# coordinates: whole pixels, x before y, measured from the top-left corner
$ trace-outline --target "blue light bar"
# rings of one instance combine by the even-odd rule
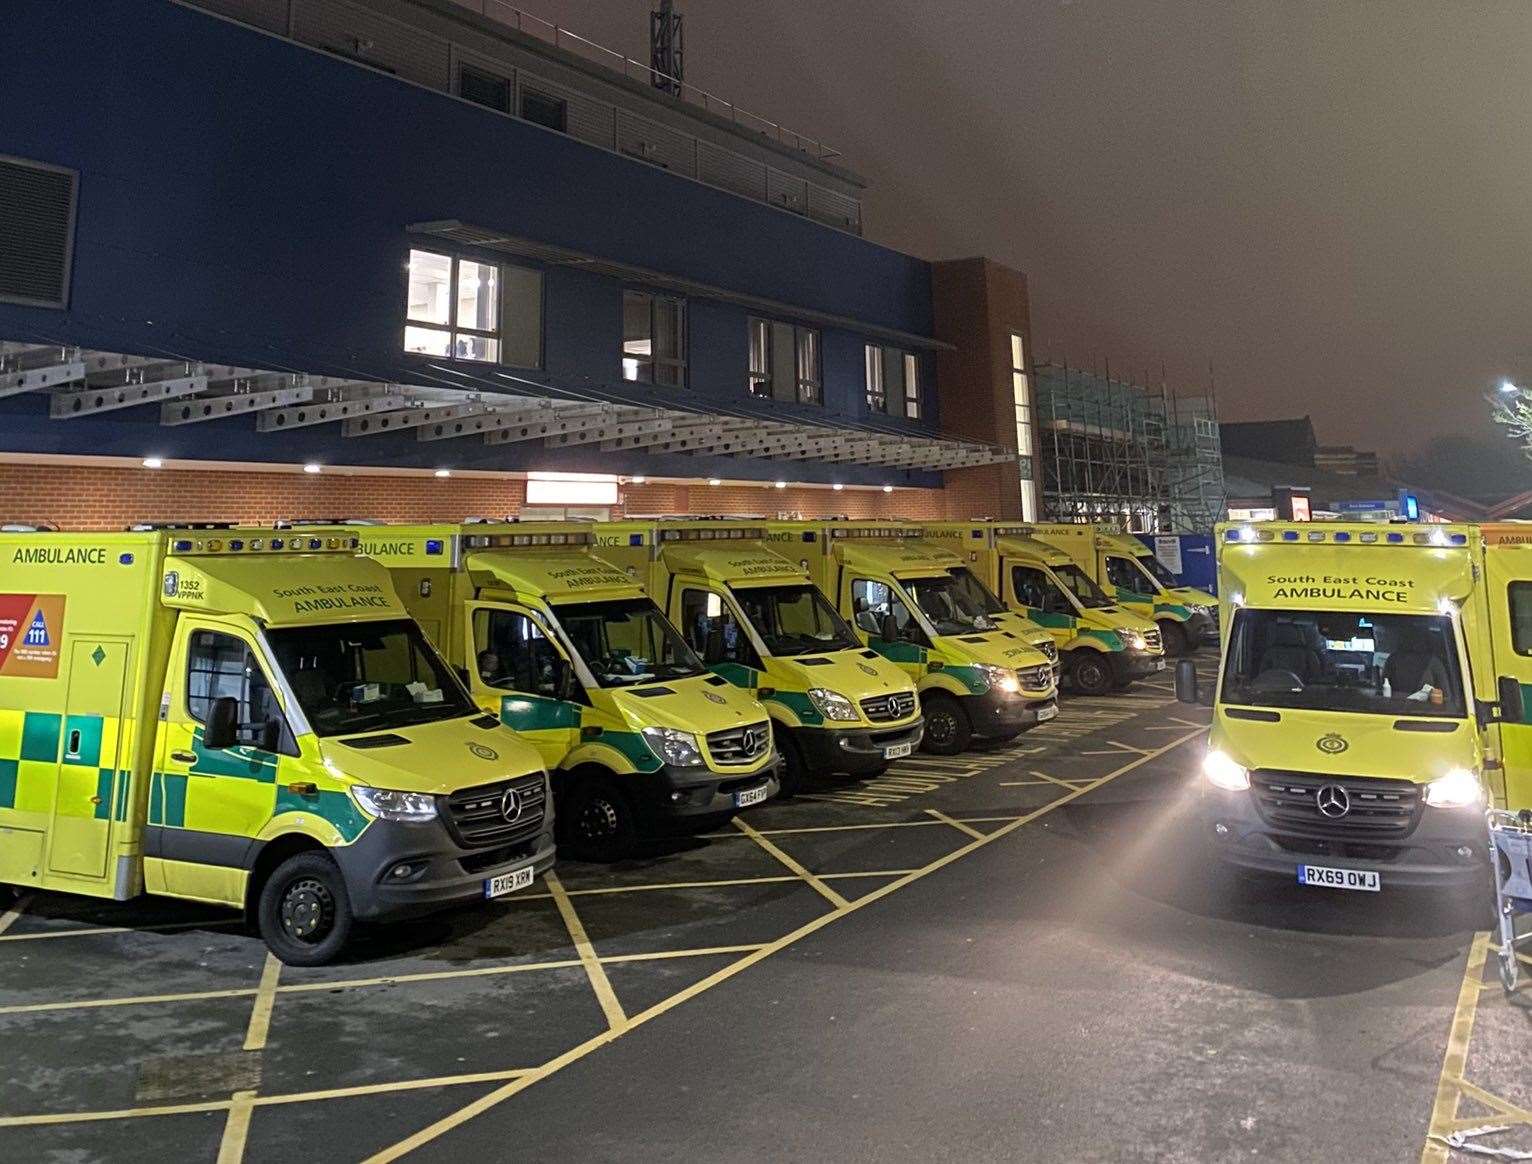
[[[318,550],[323,548],[323,544],[322,539],[314,538],[310,538],[308,544],[308,548],[311,550]]]
[[[282,550],[285,544],[284,539],[277,537],[270,538],[270,546],[272,550]]]
[[[1299,540],[1298,532],[1289,530],[1290,531],[1284,531],[1282,536],[1284,541],[1295,541]]]
[[[182,539],[174,542],[173,548],[175,552],[188,552],[192,549],[193,543],[189,540]]]
[[[130,552],[124,552],[119,557],[119,563],[123,565],[132,565],[135,559],[134,555]]]
[[[444,542],[440,539],[427,539],[425,546],[425,551],[426,555],[438,556],[444,552]]]
[[[1225,537],[1226,541],[1233,542],[1239,541],[1241,536],[1239,530],[1235,529],[1226,530]]]
[[[629,539],[628,544],[631,546],[643,546],[643,535],[638,533],[629,534]]]
[[[1387,536],[1388,543],[1397,544],[1402,543],[1405,539],[1403,534],[1395,532],[1390,532]]]
[[[1337,542],[1349,542],[1351,539],[1351,533],[1344,531],[1339,531],[1334,536],[1334,540]]]
[[[229,543],[229,549],[233,551],[238,551],[244,549],[244,542],[239,539],[231,539]]]
[[[1450,534],[1450,540],[1453,545],[1465,545],[1468,539],[1466,535],[1460,533]]]

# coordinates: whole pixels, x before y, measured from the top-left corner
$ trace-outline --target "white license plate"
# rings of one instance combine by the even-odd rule
[[[1057,705],[1049,705],[1038,709],[1037,714],[1037,722],[1042,722],[1053,719],[1058,713]]]
[[[509,873],[486,879],[484,883],[484,897],[489,898],[499,897],[532,885],[534,878],[534,869],[529,866]]]
[[[740,791],[735,794],[735,806],[740,809],[764,802],[768,797],[768,786],[763,784],[759,787]]]
[[[913,749],[913,744],[908,742],[886,746],[883,750],[883,755],[886,760],[891,760],[911,756]]]
[[[1297,870],[1297,879],[1300,884],[1319,887],[1378,892],[1381,888],[1380,874],[1375,871],[1357,870],[1307,865],[1300,865]]]

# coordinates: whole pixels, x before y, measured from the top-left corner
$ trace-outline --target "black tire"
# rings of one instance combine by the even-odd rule
[[[325,853],[308,851],[289,858],[272,871],[262,887],[255,912],[258,931],[268,947],[283,963],[295,966],[313,966],[326,964],[336,957],[349,939],[354,916],[343,876],[334,861]]]
[[[923,701],[923,712],[925,719],[925,732],[921,749],[937,755],[955,755],[965,750],[971,741],[972,728],[966,711],[953,695],[938,691],[930,693]]]
[[[1167,619],[1156,623],[1160,630],[1164,652],[1167,657],[1182,657],[1191,653],[1192,648],[1188,638],[1184,624]]]
[[[776,800],[790,800],[802,790],[807,776],[806,763],[799,745],[787,731],[777,733],[778,748],[783,761],[779,777],[779,789]]]
[[[15,887],[8,884],[0,883],[0,910],[5,910],[9,908],[19,896],[19,890]]]
[[[576,782],[558,808],[557,824],[560,832],[558,845],[576,859],[606,863],[622,860],[631,854],[638,839],[637,819],[631,800],[611,779],[591,775]]]
[[[1080,694],[1091,696],[1105,695],[1113,690],[1116,685],[1112,667],[1109,659],[1104,653],[1092,650],[1080,650],[1069,662],[1069,674],[1073,689]]]

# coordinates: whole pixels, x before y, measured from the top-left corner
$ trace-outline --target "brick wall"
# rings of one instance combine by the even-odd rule
[[[265,525],[283,518],[370,518],[391,521],[455,520],[468,516],[501,516],[519,513],[524,501],[524,482],[515,479],[462,477],[448,478],[254,472],[234,470],[188,470],[18,464],[0,464],[0,522],[51,523],[63,529],[117,529],[138,521],[169,522],[228,521]],[[619,512],[646,514],[662,513],[843,515],[860,518],[964,518],[992,510],[967,489],[953,495],[958,510],[949,514],[947,490],[874,491],[691,485],[648,484],[621,486]]]

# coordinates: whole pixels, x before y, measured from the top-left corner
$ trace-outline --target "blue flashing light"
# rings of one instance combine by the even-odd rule
[[[272,550],[282,550],[284,547],[284,539],[276,537],[270,538],[270,546]]]
[[[1340,531],[1334,534],[1334,540],[1337,542],[1349,542],[1351,539],[1351,533],[1344,531]]]
[[[812,531],[803,531],[800,535],[800,541],[807,543],[815,542],[816,536]]]
[[[630,534],[628,544],[631,546],[643,546],[643,534]]]
[[[119,563],[126,566],[134,564],[135,556],[130,552],[124,552],[119,557]]]
[[[1450,535],[1450,540],[1453,545],[1465,545],[1468,541],[1466,534],[1457,533]]]
[[[175,541],[173,545],[174,552],[187,552],[192,549],[193,543],[189,540],[181,539]]]
[[[311,550],[318,550],[322,548],[323,544],[322,539],[314,538],[310,538],[308,544],[308,548]]]
[[[1387,536],[1388,543],[1397,544],[1402,543],[1405,539],[1403,533],[1391,532]]]
[[[444,542],[440,539],[427,539],[425,546],[425,555],[438,556],[444,552]]]
[[[1233,542],[1239,541],[1241,536],[1239,530],[1235,529],[1226,530],[1225,537],[1226,541]]]
[[[1419,507],[1418,498],[1412,494],[1405,494],[1402,499],[1403,503],[1404,515],[1406,519],[1412,522],[1419,520]]]
[[[231,539],[229,543],[229,549],[233,551],[238,551],[244,549],[244,542],[239,539]]]
[[[1298,532],[1289,530],[1290,531],[1284,531],[1282,536],[1284,541],[1297,541],[1299,537]]]

